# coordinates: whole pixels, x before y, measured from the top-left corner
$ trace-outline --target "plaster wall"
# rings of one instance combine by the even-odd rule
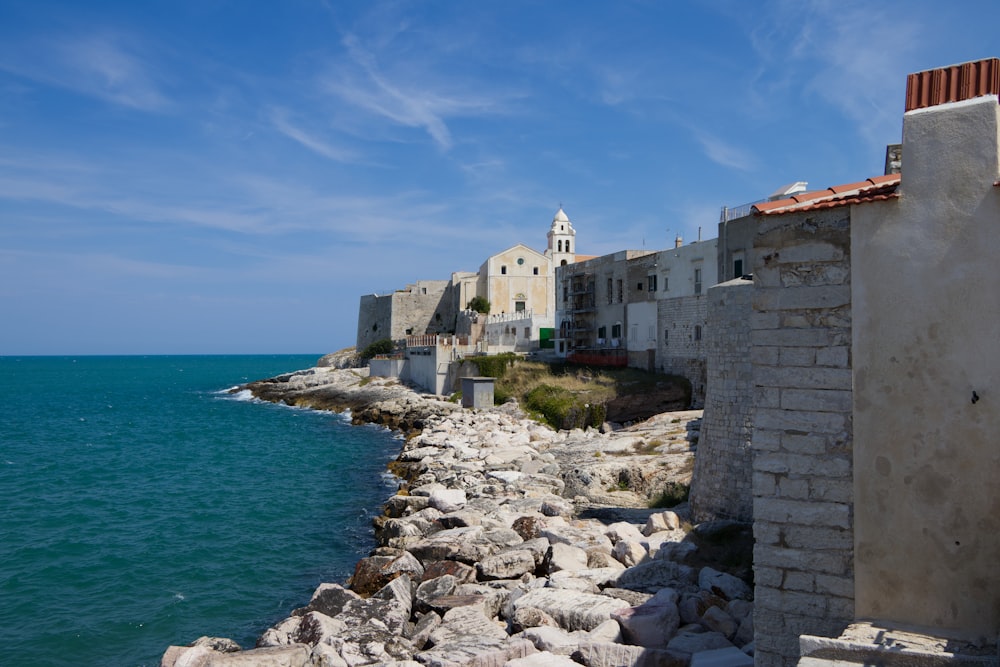
[[[507,314],[516,312],[516,302],[524,302],[524,310],[550,316],[554,315],[554,283],[551,260],[547,257],[523,245],[518,245],[490,257],[480,270],[480,293],[490,301],[492,314]]]
[[[997,266],[1000,255],[1000,188],[994,185],[1000,173],[1000,108],[996,95],[907,113],[904,117],[903,164],[900,200],[857,207],[852,225],[854,329],[854,469],[857,617],[950,629],[964,635],[995,638],[1000,628],[1000,579],[996,575],[996,558],[1000,550],[1000,457],[1000,389],[994,383],[1000,376],[1000,290],[997,286]]]

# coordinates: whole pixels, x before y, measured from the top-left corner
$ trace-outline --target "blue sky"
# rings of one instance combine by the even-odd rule
[[[668,247],[675,236],[714,238],[720,207],[763,198],[785,183],[804,180],[817,189],[882,173],[885,145],[899,140],[907,73],[999,54],[1000,2],[711,1],[385,2],[206,0],[65,2],[2,0],[0,4],[0,354],[322,353],[353,344],[359,295],[391,290],[418,279],[447,279],[455,270],[476,270],[487,256],[520,242],[543,251],[547,228],[561,203],[574,224],[580,253]]]

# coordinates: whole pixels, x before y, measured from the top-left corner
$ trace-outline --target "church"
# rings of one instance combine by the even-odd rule
[[[543,331],[553,328],[556,308],[555,268],[576,262],[576,231],[561,206],[553,218],[547,234],[547,245],[544,252],[539,252],[521,242],[487,258],[476,273],[455,271],[449,280],[419,281],[389,294],[362,295],[359,308],[357,347],[361,351],[370,343],[387,338],[397,341],[412,335],[469,334],[475,339],[485,336],[496,346],[502,343],[519,351],[538,346]],[[470,315],[467,311],[470,301],[477,296],[485,298],[491,305],[488,317]]]

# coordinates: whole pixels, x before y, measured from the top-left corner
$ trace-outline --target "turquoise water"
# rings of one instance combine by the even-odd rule
[[[252,401],[223,391],[233,385],[314,365],[317,356],[0,357],[0,620],[5,636],[1,665],[157,665],[168,644],[187,644],[202,635],[231,637],[248,648],[265,628],[307,602],[314,587],[324,581],[342,582],[372,546],[371,515],[392,491],[385,467],[401,445],[388,431],[374,427],[353,427],[341,416]]]

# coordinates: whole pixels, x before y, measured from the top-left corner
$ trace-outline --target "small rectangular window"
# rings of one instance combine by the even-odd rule
[[[637,291],[642,291],[644,286],[645,285],[641,282],[639,282],[636,287]]]
[[[622,324],[616,324],[612,326],[612,338],[620,339],[622,331]]]
[[[501,273],[502,275],[506,275],[507,271],[507,269],[506,265],[502,265],[501,268]]]
[[[612,305],[613,301],[613,279],[608,277],[607,282],[607,303]]]
[[[606,338],[606,326],[602,326],[598,328],[598,340],[599,338],[602,342],[604,341],[602,340]]]
[[[694,340],[699,341],[702,339],[702,327],[701,325],[697,325],[695,326],[694,335]]]
[[[657,274],[651,274],[647,277],[648,291],[653,292],[657,291]]]
[[[529,327],[524,327],[524,338],[526,339],[530,339],[531,337],[531,328]]]
[[[743,269],[743,258],[734,260],[734,278],[740,278],[744,274]]]
[[[617,300],[620,304],[623,300],[623,282],[620,278],[617,281]]]
[[[524,312],[525,310],[525,302],[523,301],[516,301],[515,304],[515,312]]]
[[[694,294],[701,294],[702,288],[702,268],[694,268]]]
[[[533,267],[533,274],[535,275],[539,275],[539,268],[537,267]]]
[[[665,329],[664,332],[663,341],[665,347],[668,344],[669,340],[669,329]]]

